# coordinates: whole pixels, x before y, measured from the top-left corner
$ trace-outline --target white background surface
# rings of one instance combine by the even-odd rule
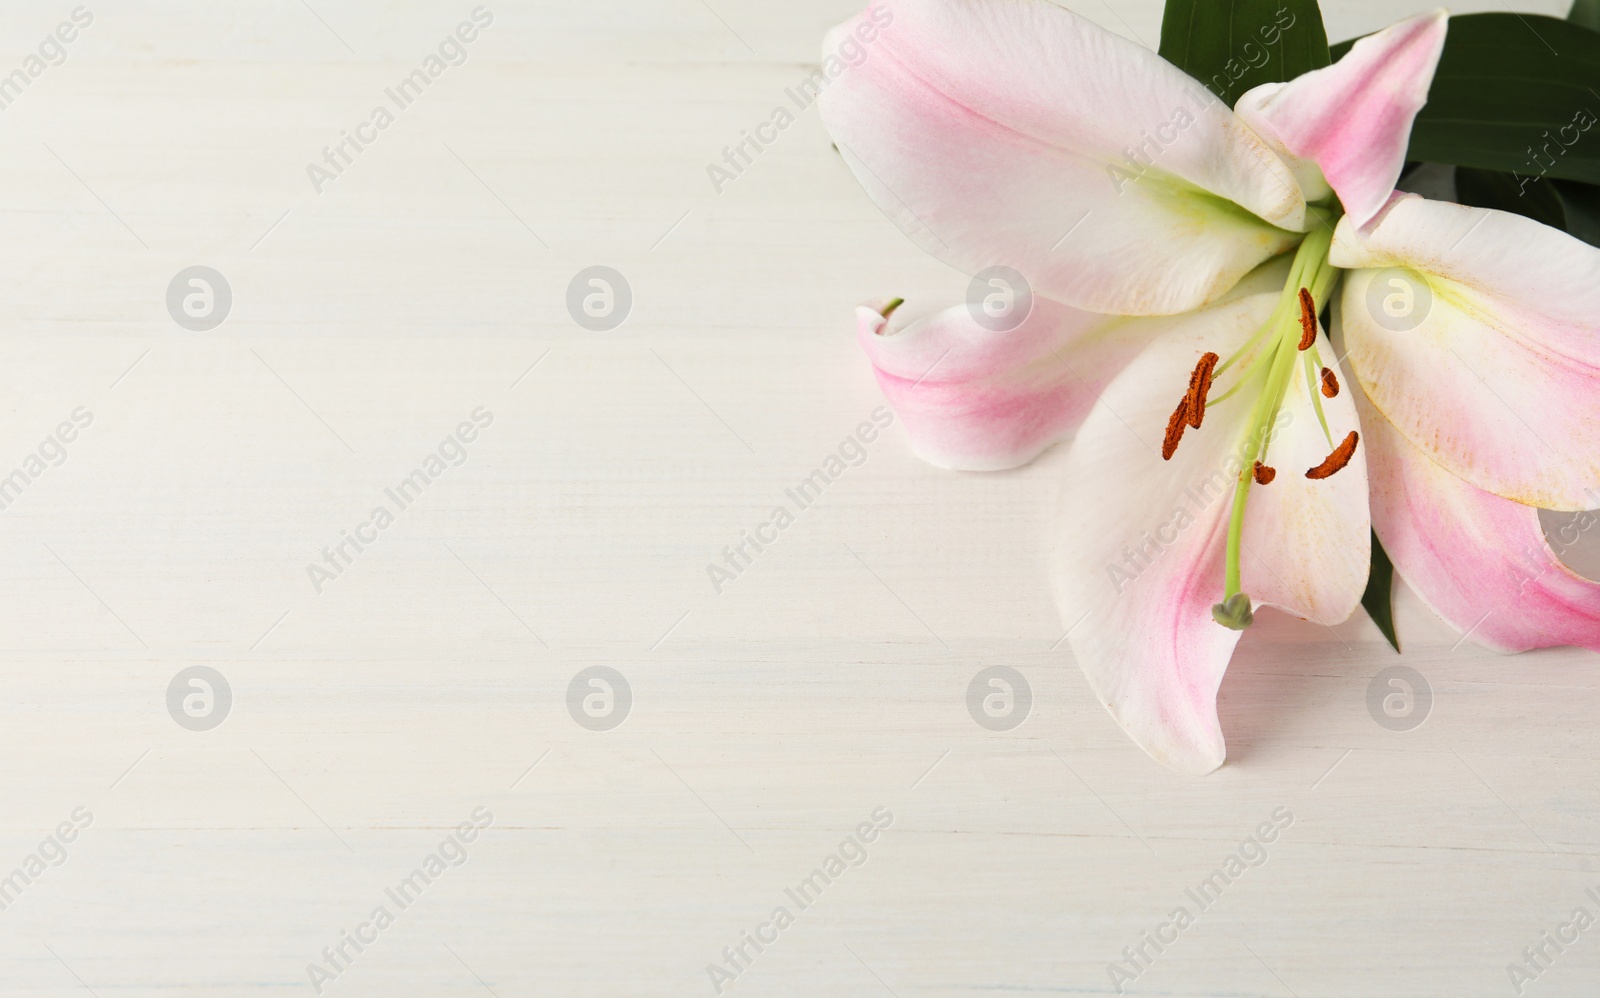
[[[1141,995],[1510,994],[1506,967],[1600,886],[1596,656],[1571,650],[1506,659],[1473,648],[1402,592],[1400,660],[1364,618],[1328,630],[1266,614],[1241,644],[1220,695],[1230,763],[1208,779],[1180,778],[1144,757],[1093,698],[1064,647],[1042,560],[1062,455],[1009,475],[952,476],[911,459],[897,426],[719,596],[704,567],[757,523],[882,400],[853,342],[852,304],[891,293],[930,303],[958,297],[965,279],[919,253],[862,196],[810,110],[720,196],[704,170],[809,72],[825,28],[853,12],[852,0],[489,4],[496,19],[454,67],[320,195],[304,172],[472,9],[473,3],[105,0],[81,40],[0,116],[0,474],[81,405],[95,422],[0,518],[0,874],[82,805],[94,824],[0,916],[0,995],[314,995],[305,968],[478,806],[495,824],[326,991],[337,995],[713,995],[706,970],[878,806],[894,826],[731,987],[738,996],[898,996],[1107,993],[1108,969],[1279,806],[1296,821],[1129,991]],[[452,469],[319,596],[306,569],[478,405],[495,420]],[[592,263],[619,268],[635,289],[633,316],[608,334],[580,330],[565,313],[566,283]],[[1397,661],[1422,670],[1436,695],[1428,722],[1409,734],[1384,731],[1367,712],[1369,679]],[[967,682],[989,664],[1021,669],[1035,692],[1031,717],[1010,733],[985,732],[966,713]],[[218,268],[234,289],[233,313],[210,333],[179,329],[163,303],[172,275],[194,263]],[[222,727],[191,733],[167,715],[166,684],[191,664],[220,669],[236,698]],[[595,734],[567,715],[567,683],[590,664],[620,669],[635,697],[623,726]],[[23,3],[0,13],[0,73],[10,71],[75,5]],[[1571,945],[1530,994],[1593,994],[1600,976],[1600,928]],[[1087,16],[1154,44],[1161,5],[1082,0]],[[1424,4],[1329,3],[1330,37],[1365,33]]]

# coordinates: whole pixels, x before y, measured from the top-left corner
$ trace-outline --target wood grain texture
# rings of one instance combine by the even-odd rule
[[[879,807],[894,823],[729,988],[744,997],[1112,993],[1108,970],[1279,807],[1295,820],[1127,993],[1279,996],[1506,994],[1507,967],[1600,885],[1600,689],[1592,653],[1556,650],[1507,660],[1473,648],[1402,591],[1399,660],[1364,618],[1328,631],[1267,614],[1241,645],[1221,692],[1231,762],[1207,780],[1171,775],[1125,740],[1064,651],[1043,559],[1063,455],[1003,476],[947,475],[912,459],[896,426],[720,594],[705,572],[882,401],[852,337],[850,306],[881,294],[949,301],[965,280],[916,251],[863,197],[810,111],[720,195],[704,169],[807,73],[823,29],[852,12],[847,0],[627,0],[621,4],[489,3],[496,20],[454,66],[319,195],[304,168],[374,107],[475,5],[353,0],[104,1],[80,39],[0,116],[1,471],[20,465],[80,405],[94,421],[0,516],[0,876],[82,807],[93,822],[0,913],[0,996],[312,996],[307,970],[478,807],[494,821],[324,992],[344,996],[714,995],[707,971]],[[494,422],[319,595],[306,571],[479,406]],[[1431,717],[1415,732],[1391,733],[1368,716],[1368,682],[1397,662],[1421,670],[1435,694]],[[991,664],[1020,669],[1034,692],[1030,717],[1012,732],[987,732],[967,715],[967,683]],[[627,275],[634,313],[610,333],[579,329],[564,305],[571,276],[598,263]],[[217,330],[179,329],[163,300],[174,273],[200,263],[226,275],[235,303]],[[198,664],[221,671],[235,696],[227,721],[208,732],[185,731],[166,711],[168,681]],[[615,731],[586,731],[567,712],[568,683],[591,665],[624,673],[634,705]],[[1572,943],[1530,992],[1592,995],[1600,976],[1600,939]],[[74,5],[6,10],[0,39],[17,64]],[[1154,42],[1159,3],[1082,0],[1085,15]],[[1331,37],[1371,30],[1403,11],[1376,1],[1327,4]]]

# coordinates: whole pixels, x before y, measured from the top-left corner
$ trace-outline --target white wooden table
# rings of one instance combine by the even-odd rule
[[[1005,476],[949,475],[916,462],[896,426],[718,594],[706,573],[882,401],[853,340],[851,305],[882,294],[948,300],[963,278],[919,253],[871,206],[835,155],[813,108],[719,195],[705,167],[781,101],[854,0],[629,0],[612,4],[493,2],[493,23],[320,194],[306,172],[454,30],[474,6],[394,0],[103,0],[73,42],[0,115],[0,475],[22,467],[63,420],[93,418],[0,514],[0,877],[0,900],[0,995],[316,995],[307,967],[352,934],[327,995],[715,995],[707,968],[744,943],[734,995],[844,996],[1110,993],[1109,965],[1121,960],[1278,808],[1294,820],[1127,992],[1190,995],[1506,995],[1508,965],[1600,891],[1600,692],[1594,654],[1562,650],[1507,660],[1473,648],[1402,592],[1400,660],[1363,618],[1330,631],[1266,615],[1241,645],[1220,695],[1230,764],[1206,780],[1177,777],[1144,757],[1097,704],[1064,648],[1042,558],[1062,455]],[[1393,663],[1419,669],[1434,693],[1430,717],[1413,732],[1386,731],[1367,712],[1368,682]],[[593,264],[625,274],[634,305],[619,329],[587,331],[567,314],[568,281]],[[990,665],[1019,669],[1034,697],[1022,726],[994,733],[968,716],[967,684]],[[215,329],[183,329],[167,311],[167,285],[191,265],[223,274],[233,303]],[[568,712],[569,683],[596,665],[622,673],[633,701],[620,727],[590,731]],[[193,666],[222,674],[233,700],[220,727],[189,731],[168,712],[168,683]],[[9,6],[0,17],[0,76],[19,66],[75,4]],[[1571,943],[1529,993],[1596,994],[1600,929]],[[403,510],[387,494],[475,412],[493,419]],[[787,895],[875,813],[885,828],[804,911]],[[1155,42],[1159,2],[1074,3],[1112,29]],[[391,891],[475,813],[472,838],[402,910]],[[1330,36],[1347,38],[1424,4],[1329,3]],[[330,582],[307,571],[358,527],[369,539]],[[780,904],[794,923],[762,929]],[[381,904],[394,924],[364,928]]]

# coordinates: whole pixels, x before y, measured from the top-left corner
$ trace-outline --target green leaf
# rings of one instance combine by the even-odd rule
[[[1460,166],[1456,172],[1458,202],[1468,205],[1517,213],[1558,229],[1567,229],[1567,219],[1563,203],[1552,182],[1540,178]]]
[[[1600,246],[1600,187],[1571,181],[1552,181],[1552,186],[1561,200],[1565,214],[1567,232],[1593,245]]]
[[[1443,54],[1428,100],[1413,129],[1408,159],[1460,165],[1530,176],[1600,183],[1600,132],[1593,131],[1600,114],[1600,33],[1564,20],[1532,14],[1486,13],[1452,17]]]
[[[1593,245],[1600,246],[1600,187],[1574,181],[1547,179],[1459,166],[1456,172],[1457,196],[1462,204],[1513,212],[1565,231]]]
[[[1159,55],[1202,82],[1231,108],[1242,94],[1260,84],[1290,80],[1306,72],[1329,65],[1330,58],[1325,30],[1317,0],[1183,0],[1166,0]]]
[[[1372,536],[1372,559],[1368,585],[1362,599],[1362,604],[1371,618],[1398,653],[1400,648],[1394,625],[1392,599],[1393,565],[1374,532]]]
[[[1574,4],[1568,18],[1572,22],[1600,32],[1600,0],[1575,0]]]

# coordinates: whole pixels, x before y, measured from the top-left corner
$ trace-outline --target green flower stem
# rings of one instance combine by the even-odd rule
[[[1299,292],[1302,287],[1309,289],[1320,309],[1341,273],[1327,262],[1333,233],[1331,224],[1323,224],[1308,234],[1298,250],[1281,298],[1267,324],[1272,336],[1264,353],[1251,364],[1266,363],[1268,372],[1265,385],[1257,397],[1246,424],[1247,435],[1240,452],[1242,461],[1231,510],[1226,549],[1225,604],[1241,593],[1241,551],[1244,516],[1254,476],[1255,463],[1264,456],[1300,352],[1298,348],[1302,333],[1300,318]],[[1253,373],[1248,370],[1241,380]]]

